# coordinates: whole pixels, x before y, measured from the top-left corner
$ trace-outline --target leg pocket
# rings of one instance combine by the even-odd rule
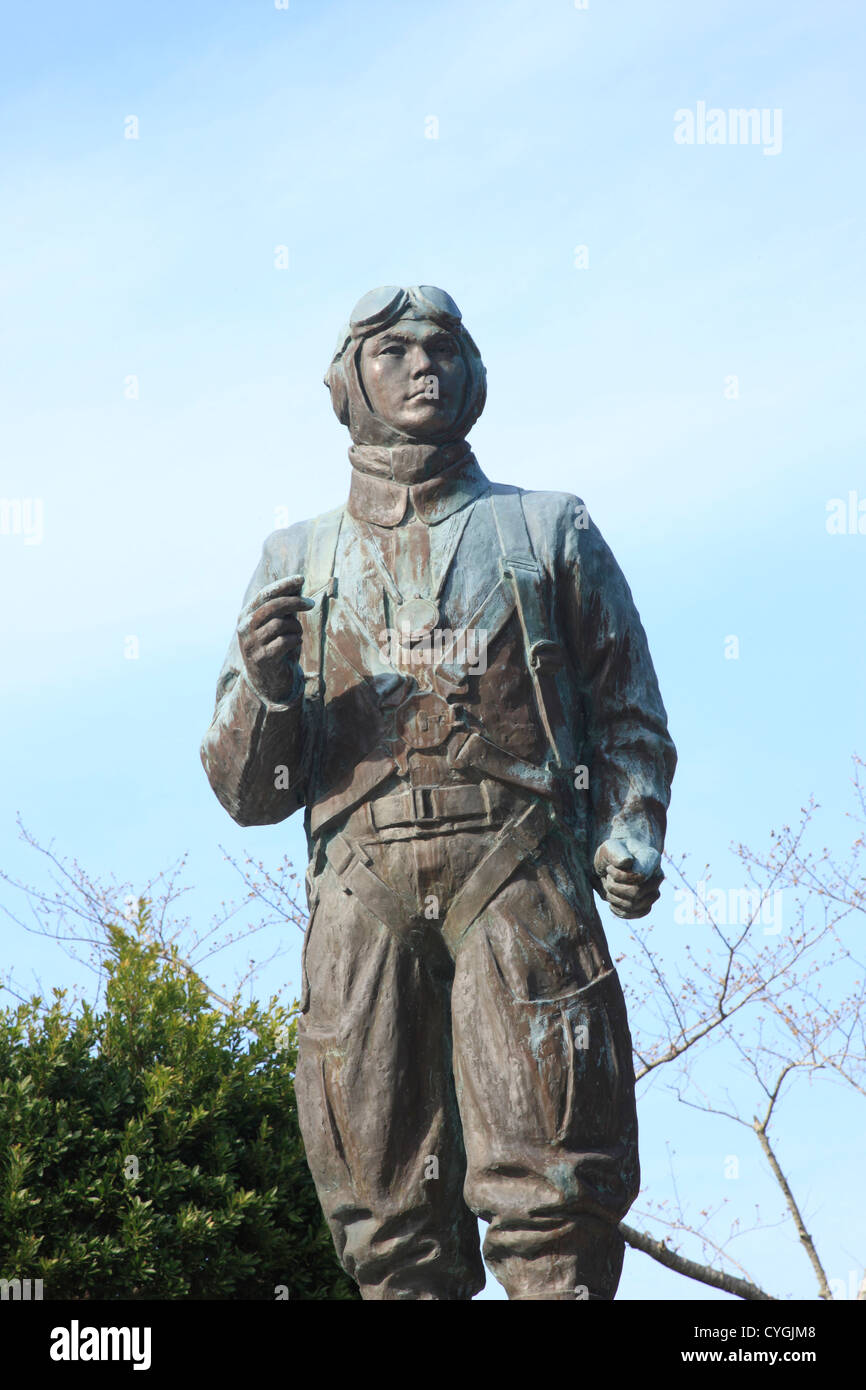
[[[578,990],[551,1000],[513,1001],[518,1033],[523,1036],[524,1088],[527,1097],[536,1096],[533,1106],[540,1132],[549,1142],[576,1150],[608,1149],[620,1142],[633,1099],[633,1063],[624,1002],[617,974],[612,969]]]
[[[503,888],[474,926],[504,987],[516,1001],[541,1003],[571,996],[613,968],[603,930],[591,903],[583,904],[577,886],[555,871],[556,864],[541,863],[526,867]]]

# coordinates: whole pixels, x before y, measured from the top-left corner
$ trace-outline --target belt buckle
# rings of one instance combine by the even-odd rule
[[[411,786],[410,791],[413,817],[417,821],[424,821],[436,819],[432,804],[431,788],[424,786]],[[429,810],[425,800],[426,795],[431,795]]]

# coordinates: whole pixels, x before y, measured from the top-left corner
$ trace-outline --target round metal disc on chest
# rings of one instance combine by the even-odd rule
[[[434,630],[439,620],[439,606],[431,600],[416,596],[401,604],[396,610],[395,621],[401,645],[419,640]]]
[[[406,746],[413,749],[425,749],[437,747],[444,742],[454,724],[454,711],[443,697],[432,691],[423,691],[408,697],[396,711],[395,720],[396,733]]]

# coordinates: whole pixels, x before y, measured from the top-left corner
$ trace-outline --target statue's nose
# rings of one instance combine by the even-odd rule
[[[410,369],[414,375],[424,374],[428,373],[432,367],[432,360],[426,348],[419,344],[414,346],[410,350]]]

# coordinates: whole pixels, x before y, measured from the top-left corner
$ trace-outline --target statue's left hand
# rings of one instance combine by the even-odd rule
[[[664,876],[660,867],[660,853],[642,840],[629,839],[607,839],[598,849],[594,857],[593,868],[600,881],[601,890],[613,913],[619,917],[631,919],[646,916],[660,895],[660,886]]]

